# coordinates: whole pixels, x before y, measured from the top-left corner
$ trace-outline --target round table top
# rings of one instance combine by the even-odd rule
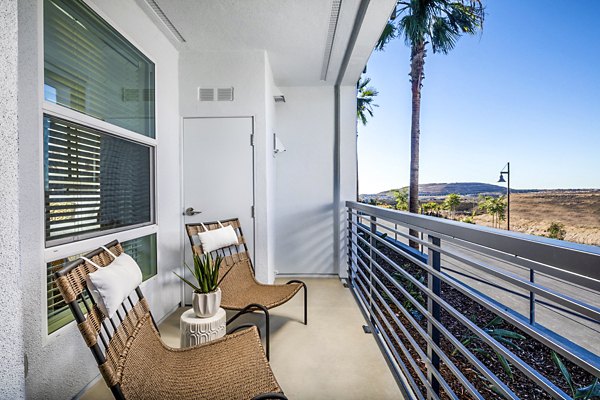
[[[202,324],[220,320],[221,319],[225,319],[226,313],[223,308],[219,308],[216,314],[211,317],[204,318],[200,318],[195,315],[193,308],[189,308],[191,309],[185,311],[181,316],[181,320],[189,324],[198,323],[202,323]]]

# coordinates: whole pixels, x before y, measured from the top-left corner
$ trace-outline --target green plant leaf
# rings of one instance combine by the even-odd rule
[[[505,321],[499,316],[496,316],[496,317],[486,324],[484,328],[496,326],[501,324]]]
[[[195,285],[188,280],[174,272],[173,273],[184,282],[194,289],[194,291],[200,291],[200,289]]]
[[[510,365],[504,356],[496,352],[496,355],[502,366],[504,370],[511,380],[513,380],[513,373]]]
[[[497,341],[512,347],[518,349],[518,350],[522,350],[520,347],[509,339],[508,339],[501,337],[494,337]]]
[[[594,382],[590,385],[582,388],[577,388],[573,399],[580,399],[587,400],[595,398],[600,398],[600,387],[599,378],[595,378]]]
[[[565,379],[570,388],[574,396],[575,394],[575,389],[572,380],[572,378],[567,368],[562,361],[556,352],[552,351],[551,354],[552,359],[559,369],[561,373]]]
[[[522,340],[526,338],[522,335],[513,331],[508,330],[504,329],[493,329],[491,330],[487,330],[490,335],[496,337],[502,337]]]

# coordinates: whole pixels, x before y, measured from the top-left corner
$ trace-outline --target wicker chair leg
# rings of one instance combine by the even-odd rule
[[[122,392],[121,388],[119,384],[113,385],[115,386],[110,387],[110,389],[113,395],[116,400],[125,400],[124,394]]]
[[[228,325],[234,321],[240,316],[247,313],[251,313],[256,310],[260,310],[264,313],[265,317],[265,322],[266,334],[265,338],[266,346],[266,356],[268,361],[270,358],[270,317],[268,309],[264,305],[253,303],[248,305],[241,310],[229,319],[226,323]]]
[[[297,283],[301,284],[303,288],[304,292],[304,324],[307,325],[307,286],[303,281],[297,280],[291,280],[286,283],[286,284]]]

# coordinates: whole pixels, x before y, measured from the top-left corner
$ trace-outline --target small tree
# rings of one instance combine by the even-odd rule
[[[566,230],[563,223],[558,222],[552,222],[548,228],[546,229],[547,237],[562,240],[564,240],[566,235]]]
[[[433,215],[438,216],[438,212],[440,207],[439,204],[433,201],[432,201],[422,204],[421,209],[422,207],[422,213],[428,215]]]
[[[505,196],[496,197],[488,196],[481,196],[480,194],[480,199],[478,207],[485,212],[492,215],[492,219],[493,227],[500,228],[500,222],[506,220],[505,215],[506,211],[507,203]]]
[[[408,210],[408,191],[407,187],[402,189],[393,191],[392,193],[396,201],[396,208],[397,210],[406,211]]]
[[[447,196],[444,201],[443,204],[444,209],[448,210],[450,211],[452,215],[454,215],[457,208],[460,205],[461,201],[460,195],[455,193],[452,193]]]

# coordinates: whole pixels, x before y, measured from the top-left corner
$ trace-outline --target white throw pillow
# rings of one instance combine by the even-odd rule
[[[216,229],[197,233],[204,253],[208,253],[213,251],[219,249],[233,245],[238,245],[238,238],[232,226],[230,225]]]
[[[98,307],[104,315],[111,319],[120,305],[134,289],[142,283],[142,273],[136,261],[129,255],[122,253],[107,266],[99,268],[95,271],[89,274],[86,279],[87,284]]]

